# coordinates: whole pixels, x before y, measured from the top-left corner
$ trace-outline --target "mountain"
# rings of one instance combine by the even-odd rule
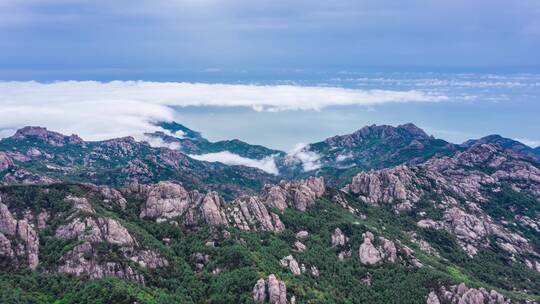
[[[296,153],[301,155],[300,159],[309,158],[312,171],[316,170],[317,174],[340,181],[350,177],[359,172],[365,170],[386,168],[405,163],[420,163],[432,157],[450,155],[462,149],[460,147],[429,135],[412,123],[409,123],[395,127],[386,125],[373,125],[362,128],[351,134],[331,137],[323,141],[308,145]],[[305,166],[305,163],[290,157],[285,159],[285,163],[292,164],[297,163]],[[295,170],[289,170],[289,176],[299,175],[305,176],[297,166]]]
[[[501,135],[491,135],[477,139],[469,140],[461,145],[465,147],[470,147],[476,144],[483,143],[491,144],[495,144],[500,146],[505,149],[509,149],[522,154],[526,156],[534,158],[540,161],[540,149],[538,148],[534,149],[518,141],[500,136]]]
[[[227,151],[234,154],[247,158],[260,160],[266,157],[275,156],[285,156],[284,152],[272,149],[259,145],[252,145],[237,139],[212,142],[203,137],[200,132],[194,131],[176,122],[162,122],[157,125],[163,128],[165,132],[156,132],[147,134],[147,136],[158,138],[169,144],[177,145],[178,149],[184,153],[198,155]]]
[[[129,137],[88,143],[75,135],[67,136],[38,127],[25,127],[0,143],[0,303],[428,303],[488,304],[493,303],[537,303],[540,299],[540,163],[516,149],[510,149],[498,143],[477,143],[459,146],[435,139],[410,123],[399,127],[369,126],[349,135],[337,136],[305,147],[287,155],[275,155],[276,163],[303,171],[292,180],[281,179],[252,168],[197,161],[183,153],[181,149],[157,148]],[[209,142],[201,134],[174,123],[157,136],[165,141],[169,137],[179,139],[176,144]],[[334,175],[320,176],[337,169],[346,160],[351,167]],[[246,152],[255,146],[243,143]]]
[[[76,135],[67,136],[38,127],[26,127],[19,130],[11,137],[0,140],[0,178],[4,183],[15,184],[66,182],[87,182],[96,184],[117,186],[132,183],[150,183],[162,180],[173,180],[181,183],[189,189],[217,190],[226,194],[239,194],[258,190],[266,183],[275,181],[275,177],[255,168],[240,166],[229,166],[218,163],[212,163],[195,160],[176,150],[160,147],[153,147],[145,142],[139,142],[131,137],[92,142],[86,142]]]
[[[540,167],[524,156],[496,145],[478,144],[454,155],[433,158],[421,164],[411,164],[359,173],[341,190],[328,186],[322,177],[268,184],[257,195],[242,195],[230,200],[213,191],[189,190],[173,181],[115,187],[70,183],[38,185],[7,185],[0,187],[0,302],[65,303],[97,302],[108,303],[398,303],[530,303],[540,300],[540,226],[538,200],[540,196]],[[69,142],[69,137],[62,137],[62,144]]]

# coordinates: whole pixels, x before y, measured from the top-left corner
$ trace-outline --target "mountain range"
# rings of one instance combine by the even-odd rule
[[[25,127],[0,142],[0,303],[415,303],[442,304],[535,303],[540,301],[540,150],[495,134],[456,145],[431,136],[413,124],[366,126],[351,134],[336,136],[286,152],[234,140],[210,142],[202,134],[175,122],[157,122],[162,131],[145,134],[143,141],[129,137],[91,142],[38,127]]]

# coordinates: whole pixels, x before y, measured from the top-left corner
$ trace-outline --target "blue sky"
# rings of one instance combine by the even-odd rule
[[[540,124],[536,122],[540,109],[540,2],[532,0],[508,1],[445,1],[301,1],[195,0],[179,1],[1,0],[0,6],[0,97],[5,115],[0,114],[0,135],[4,136],[21,125],[42,124],[66,132],[77,132],[91,139],[142,132],[149,128],[148,119],[177,119],[215,139],[238,138],[287,150],[297,142],[311,142],[338,133],[348,133],[367,124],[395,124],[412,121],[437,136],[456,142],[493,133],[521,139],[532,145],[540,145]],[[224,84],[230,87],[189,86],[183,94],[162,95],[157,82],[176,82]],[[59,84],[53,87],[36,87],[32,80],[45,83],[61,80],[89,80],[103,82],[118,80],[145,80],[138,84],[123,82],[115,87],[97,84],[94,88],[81,82]],[[95,126],[96,116],[117,113],[102,130]],[[144,99],[128,89],[134,86],[144,93]],[[115,109],[91,112],[98,105]],[[119,89],[131,97],[115,96]],[[139,111],[123,108],[136,104]],[[250,92],[238,96],[239,89]],[[281,85],[296,86],[297,91]]]

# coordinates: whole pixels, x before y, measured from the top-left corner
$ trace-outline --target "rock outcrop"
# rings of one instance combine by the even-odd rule
[[[31,222],[27,218],[19,219],[19,220],[14,217],[6,205],[2,203],[0,198],[0,254],[7,257],[20,256],[26,257],[27,262],[29,269],[35,269],[39,263],[39,238],[38,234],[32,226]],[[17,246],[10,241],[6,236],[15,237],[17,242],[20,242],[21,246]]]
[[[332,247],[343,246],[348,242],[348,237],[344,235],[340,228],[336,228],[334,231],[334,232],[331,237],[331,245]]]
[[[4,171],[12,167],[13,166],[13,162],[11,158],[4,152],[0,152],[0,172]]]
[[[254,230],[280,232],[284,230],[285,228],[278,215],[269,211],[258,197],[250,196],[242,196],[230,203],[225,203],[224,199],[215,192],[210,192],[206,194],[202,194],[197,191],[188,192],[181,186],[177,184],[169,182],[162,182],[158,184],[150,186],[150,189],[143,189],[140,191],[146,193],[146,202],[140,214],[141,218],[155,219],[161,221],[178,218],[182,225],[191,226],[203,223],[216,226],[220,225],[229,226],[233,226],[243,230],[249,231]]]
[[[513,301],[512,301],[501,294],[494,290],[488,291],[483,288],[475,289],[477,288],[469,288],[463,283],[447,288],[443,286],[439,288],[439,290],[430,292],[427,297],[426,302],[428,304],[456,303],[463,304],[505,304],[518,303]]]
[[[497,223],[490,217],[485,214],[475,206],[472,206],[472,211],[467,212],[459,207],[452,207],[444,211],[443,217],[440,221],[436,221],[428,219],[419,221],[417,225],[422,228],[439,229],[444,229],[454,234],[463,250],[471,257],[477,254],[480,247],[487,247],[490,243],[490,237],[495,237],[497,244],[511,255],[518,254],[539,256],[527,239],[516,233],[510,231],[501,225]]]
[[[278,215],[268,211],[268,210],[258,197],[248,196],[242,196],[231,203],[227,208],[227,212],[229,216],[229,221],[235,226],[245,231],[256,230],[282,232],[285,228]]]
[[[540,257],[539,253],[535,251],[526,238],[516,232],[509,231],[502,222],[489,216],[485,210],[485,205],[506,185],[510,185],[513,191],[522,192],[540,199],[540,169],[529,158],[491,144],[478,144],[451,157],[434,158],[420,165],[401,165],[391,169],[363,172],[353,177],[351,184],[346,186],[343,191],[357,196],[359,200],[373,206],[390,203],[397,212],[413,209],[420,200],[440,210],[441,218],[424,218],[418,221],[418,227],[430,229],[444,229],[456,236],[460,245],[470,256],[474,256],[480,248],[488,246],[494,236],[498,245],[512,256],[521,256],[521,260],[528,256]],[[533,225],[527,227],[533,227],[535,223],[517,215],[515,219],[521,225]],[[366,258],[371,247],[366,243]],[[371,250],[373,260],[377,260],[375,251]],[[515,209],[520,206],[510,206]]]
[[[396,242],[387,239],[383,237],[378,237],[377,240],[373,234],[369,231],[362,234],[363,241],[359,248],[359,255],[360,263],[371,266],[383,263],[395,263],[399,261],[403,261],[408,265],[418,268],[423,266],[421,262],[414,256],[414,251],[410,248],[396,241]]]
[[[255,303],[285,304],[295,304],[296,301],[294,296],[291,297],[289,301],[287,298],[287,291],[285,283],[282,281],[278,280],[274,274],[270,274],[267,279],[262,278],[258,280],[253,289],[252,295]]]
[[[82,139],[76,135],[66,136],[59,133],[50,131],[45,128],[32,126],[28,126],[18,130],[12,138],[18,140],[31,138],[35,138],[43,141],[53,146],[61,147],[67,144],[80,145],[83,143]]]
[[[323,177],[311,177],[307,179],[299,181],[282,181],[277,185],[267,185],[264,189],[261,198],[268,206],[283,210],[289,207],[302,211],[304,211],[315,203],[316,199],[321,198],[325,191],[325,185]]]
[[[303,273],[302,272],[302,271],[299,264],[296,260],[292,255],[288,255],[280,260],[280,264],[284,267],[289,268],[289,269],[293,274],[293,275],[297,276]]]
[[[351,184],[347,185],[343,190],[357,196],[361,200],[372,205],[387,204],[395,204],[397,209],[408,209],[426,195],[425,189],[429,189],[430,193],[439,193],[443,204],[454,204],[459,199],[477,202],[487,201],[483,190],[488,186],[499,186],[503,183],[510,183],[516,189],[529,191],[540,198],[540,170],[528,160],[492,145],[483,144],[474,146],[466,151],[458,153],[452,157],[435,158],[416,166],[401,165],[394,168],[377,171],[361,172],[353,178]],[[482,172],[479,168],[485,168]]]
[[[363,243],[359,246],[359,254],[360,262],[365,265],[373,265],[377,264],[382,261],[382,257],[381,253],[373,244],[374,236],[371,232],[367,232],[362,235],[363,239]]]
[[[72,274],[93,279],[111,276],[132,280],[144,284],[144,277],[135,270],[129,265],[128,261],[132,261],[136,263],[141,267],[155,268],[168,266],[168,261],[152,250],[142,248],[136,240],[123,225],[113,219],[101,217],[96,218],[92,217],[87,217],[83,219],[76,217],[69,223],[58,227],[55,234],[57,238],[68,240],[75,239],[82,242],[61,257],[58,271]],[[95,246],[102,243],[117,246],[125,260],[124,261],[110,260],[98,249]]]

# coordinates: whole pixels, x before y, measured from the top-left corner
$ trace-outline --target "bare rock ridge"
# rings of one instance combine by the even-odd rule
[[[224,199],[214,191],[204,194],[194,191],[189,192],[179,185],[171,182],[161,182],[155,185],[148,186],[136,185],[130,187],[125,191],[146,193],[146,202],[140,214],[140,218],[154,219],[158,221],[180,218],[182,224],[188,226],[203,223],[215,225],[233,226],[246,231],[255,230],[281,232],[285,228],[278,214],[269,211],[267,207],[273,207],[282,210],[290,206],[299,210],[305,210],[324,194],[324,180],[320,178],[308,178],[310,179],[294,182],[283,182],[276,186],[267,186],[261,197],[253,196],[242,196],[229,203],[225,203]]]

